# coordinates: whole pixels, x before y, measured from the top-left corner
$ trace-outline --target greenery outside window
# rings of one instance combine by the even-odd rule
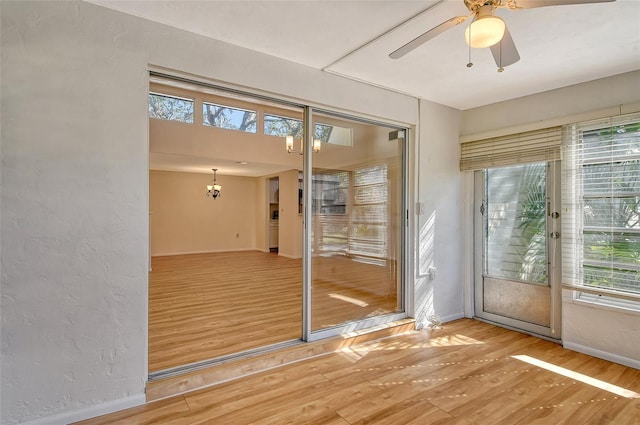
[[[290,135],[297,139],[301,139],[303,132],[303,121],[298,119],[269,114],[264,114],[264,134],[272,136],[283,137]],[[325,143],[347,146],[353,146],[352,128],[342,127],[320,123],[315,123],[315,130],[314,139],[320,140]]]
[[[290,135],[297,139],[301,139],[303,132],[303,121],[297,119],[268,114],[264,114],[264,128],[263,130],[265,135],[283,137]]]
[[[563,151],[563,282],[571,288],[585,291],[582,297],[595,302],[606,301],[612,298],[626,300],[625,305],[640,305],[640,271],[640,113],[608,119],[575,124],[567,127]],[[613,304],[621,305],[619,300]]]
[[[210,126],[226,129],[242,131],[250,133],[256,133],[257,123],[257,116],[256,111],[247,110],[209,103],[203,102],[203,124]]]
[[[150,92],[148,99],[149,100],[148,109],[149,117],[158,119],[178,121],[192,124],[194,115],[194,100],[192,99],[185,98]]]

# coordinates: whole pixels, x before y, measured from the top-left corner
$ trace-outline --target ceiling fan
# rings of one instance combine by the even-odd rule
[[[500,72],[504,71],[504,67],[511,65],[520,59],[516,46],[504,21],[499,17],[494,15],[494,11],[499,8],[508,8],[514,10],[561,5],[576,5],[583,4],[612,2],[616,0],[462,0],[471,13],[467,16],[456,16],[427,31],[388,55],[393,59],[398,59],[445,31],[462,23],[473,17],[472,21],[465,31],[465,37],[469,47],[480,48],[490,47],[492,54]],[[470,59],[467,68],[473,65]]]

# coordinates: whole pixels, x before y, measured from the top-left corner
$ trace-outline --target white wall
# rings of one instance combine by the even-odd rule
[[[579,119],[588,119],[621,113],[631,112],[638,109],[640,100],[640,71],[633,72],[521,98],[463,112],[461,130],[464,135],[496,133],[503,133],[509,129],[519,128],[526,129],[541,128],[573,122]],[[571,292],[565,290],[563,295],[562,318],[562,343],[567,347],[636,367],[640,364],[640,315],[613,308],[605,308],[572,301]],[[468,184],[464,196],[467,201],[473,200],[472,185]],[[465,244],[467,251],[472,244],[472,233],[466,232],[467,240]],[[472,222],[471,211],[466,208],[464,222]],[[467,290],[472,287],[471,274],[465,281]],[[465,180],[471,179],[470,173],[466,173]]]
[[[148,159],[147,110],[148,64],[177,70],[370,115],[412,124],[417,121],[417,102],[413,98],[372,87],[281,60],[81,2],[2,2],[1,9],[2,140],[1,243],[2,264],[1,339],[1,423],[12,424],[49,416],[38,423],[64,423],[142,402],[146,376],[148,233]]]
[[[175,255],[210,252],[243,251],[256,249],[256,225],[258,212],[256,194],[256,187],[261,179],[251,177],[229,176],[217,173],[217,181],[222,187],[222,195],[216,199],[206,196],[206,186],[212,183],[212,174],[203,174],[152,170],[149,174],[149,208],[152,213],[151,230],[151,256]],[[260,217],[265,221],[265,214]]]
[[[492,136],[496,133],[508,134],[516,132],[565,124],[620,113],[631,112],[630,106],[635,108],[640,100],[640,70],[610,77],[524,97],[464,111],[460,131],[461,136],[488,133]]]
[[[563,336],[563,345],[567,348],[640,369],[640,312],[600,306],[573,299],[571,291],[564,291],[562,328]]]
[[[459,123],[461,111],[426,101],[420,101],[420,120],[417,174],[417,202],[424,203],[424,214],[417,215],[415,273],[415,318],[420,325],[426,324],[430,315],[435,314],[444,322],[464,316],[463,279],[461,263],[462,243],[462,178],[459,168]],[[428,272],[430,267],[436,267],[435,279],[431,279]]]
[[[0,422],[5,424],[120,399],[123,406],[143,399],[146,363],[148,215],[147,208],[147,144],[146,101],[142,95],[147,87],[145,72],[147,58],[124,48],[113,40],[122,29],[112,25],[107,29],[95,24],[94,16],[77,16],[86,6],[53,3],[1,2],[2,137],[2,262],[1,337],[2,393]]]

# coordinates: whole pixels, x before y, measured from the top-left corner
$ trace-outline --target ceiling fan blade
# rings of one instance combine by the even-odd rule
[[[596,3],[600,3],[613,2],[616,0],[514,0],[508,3],[509,8],[514,9],[525,9],[542,7],[564,5],[574,5]],[[516,6],[512,6],[513,3]]]
[[[507,27],[505,29],[504,36],[500,42],[490,47],[492,53],[499,70],[505,67],[513,64],[520,60],[520,57],[514,42]]]
[[[405,55],[448,29],[449,29],[466,21],[470,17],[474,15],[472,14],[468,16],[456,16],[442,23],[426,32],[389,54],[390,59],[397,59]]]

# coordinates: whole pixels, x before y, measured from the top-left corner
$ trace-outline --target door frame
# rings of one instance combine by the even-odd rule
[[[560,222],[560,161],[547,162],[546,173],[546,236],[547,270],[550,301],[550,323],[549,327],[520,320],[484,311],[484,215],[480,212],[484,205],[486,185],[486,169],[475,171],[473,179],[473,268],[473,292],[474,318],[490,322],[507,328],[521,331],[557,341],[561,339],[561,306],[562,302],[561,275]]]

